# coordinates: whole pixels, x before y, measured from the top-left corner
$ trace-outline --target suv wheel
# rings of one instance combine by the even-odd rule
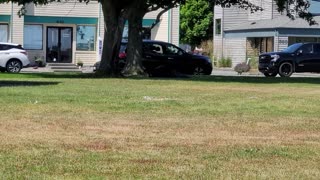
[[[198,66],[194,68],[193,74],[196,75],[204,75],[204,69],[202,67]]]
[[[16,73],[20,72],[20,71],[22,67],[22,65],[20,61],[18,60],[12,60],[8,62],[6,66],[6,68],[7,72],[12,73]]]
[[[274,73],[264,73],[265,77],[273,77],[277,76],[278,73],[276,72],[272,72]]]
[[[293,71],[293,66],[292,64],[288,62],[283,62],[285,63],[280,64],[279,69],[279,75],[282,77],[290,77],[292,75]]]

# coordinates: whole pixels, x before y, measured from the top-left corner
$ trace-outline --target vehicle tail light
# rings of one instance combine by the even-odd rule
[[[119,54],[119,58],[126,58],[126,53],[122,52],[120,53]]]

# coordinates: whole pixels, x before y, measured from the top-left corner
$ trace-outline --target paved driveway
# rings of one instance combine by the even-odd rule
[[[230,68],[214,68],[211,75],[222,76],[244,76],[259,77],[263,77],[265,76],[261,73],[257,71],[247,72],[248,73],[243,73],[240,75],[232,69]],[[290,77],[320,77],[320,73],[295,73]],[[280,77],[278,74],[277,77]]]

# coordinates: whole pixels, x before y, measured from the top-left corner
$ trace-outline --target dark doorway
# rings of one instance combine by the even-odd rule
[[[46,49],[47,47],[46,58],[47,62],[52,63],[71,63],[72,61],[72,28],[70,27],[48,27],[47,30],[47,44]]]

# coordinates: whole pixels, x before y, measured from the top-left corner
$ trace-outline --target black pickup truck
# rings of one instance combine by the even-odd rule
[[[280,52],[276,52],[264,53],[259,56],[259,71],[263,73],[267,77],[275,77],[278,73],[282,77],[290,77],[293,73],[306,72],[320,72],[320,43],[297,43],[291,45],[287,48]]]

